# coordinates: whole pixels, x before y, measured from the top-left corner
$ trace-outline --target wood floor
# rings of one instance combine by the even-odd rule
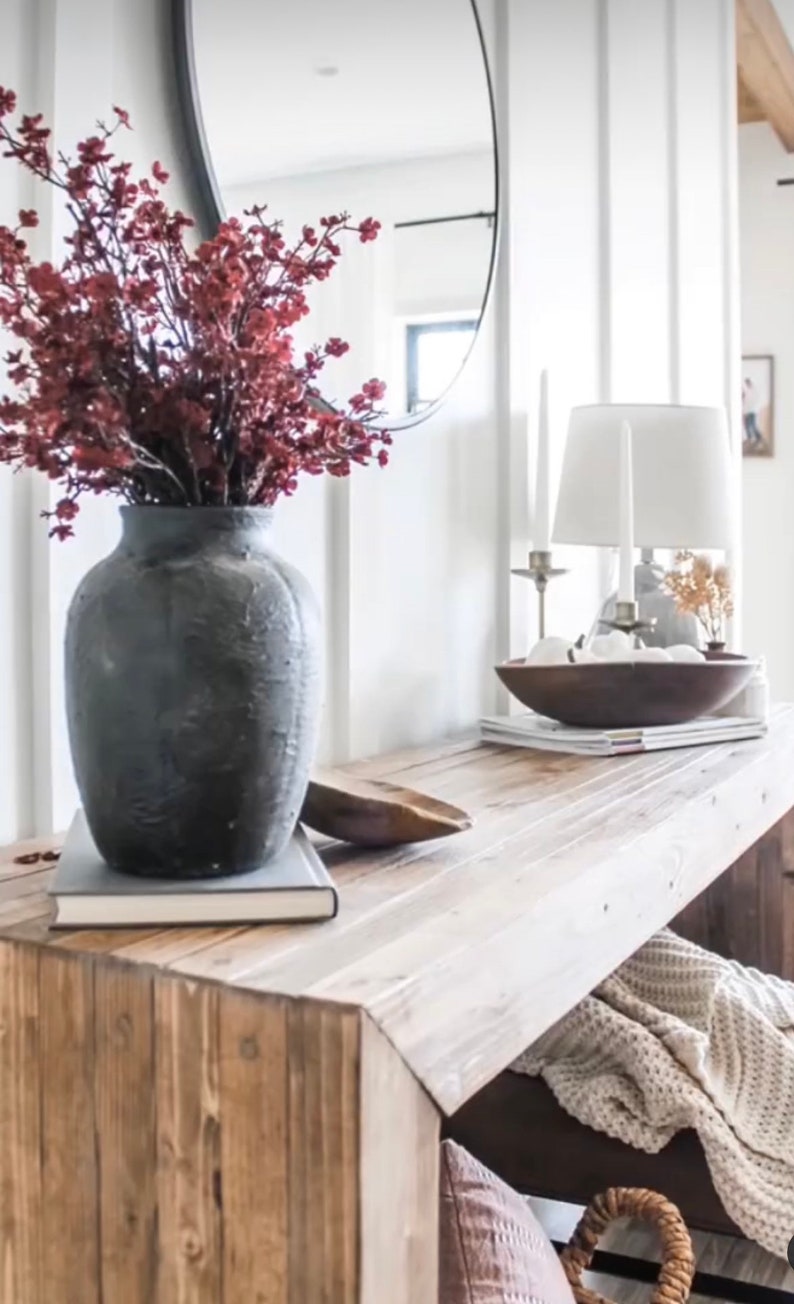
[[[750,1243],[722,1236],[692,1233],[699,1271],[792,1292],[794,1302],[794,1274],[786,1263]],[[640,1226],[617,1226],[603,1239],[602,1248],[650,1260],[657,1254],[653,1233]],[[548,1234],[556,1241],[567,1241],[579,1217],[580,1210],[574,1206],[541,1199],[531,1199],[531,1205]],[[650,1293],[648,1285],[605,1276],[592,1274],[586,1282],[616,1304],[647,1304]],[[693,1295],[691,1304],[715,1304]]]

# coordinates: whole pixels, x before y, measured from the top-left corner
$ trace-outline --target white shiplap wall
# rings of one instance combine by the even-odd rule
[[[527,414],[535,409],[538,371],[545,365],[553,371],[555,459],[559,464],[568,406],[601,398],[733,402],[736,346],[734,52],[726,0],[493,0],[482,8],[496,74],[502,148],[501,257],[492,301],[470,365],[445,407],[425,424],[400,436],[390,471],[363,473],[344,485],[309,485],[283,512],[278,534],[285,552],[306,570],[324,598],[329,631],[329,700],[325,736],[326,754],[343,757],[431,739],[469,724],[498,701],[492,670],[494,658],[523,650],[533,633],[526,588],[508,570],[524,558],[529,533]],[[112,513],[101,506],[81,521],[80,539],[67,550],[45,547],[30,485],[0,476],[0,840],[67,821],[74,798],[65,742],[60,685],[62,618],[75,578],[113,537]],[[130,109],[139,130],[123,142],[140,165],[157,156],[174,169],[177,192],[187,194],[165,40],[167,7],[155,0],[4,0],[0,84],[18,85],[27,106],[42,104],[52,112],[64,140],[88,126],[110,99]],[[552,589],[550,621],[562,631],[577,634],[591,618],[604,578],[597,557],[565,550],[576,573]],[[0,220],[28,198],[6,164],[0,170]],[[56,221],[44,225],[43,240],[57,240]]]

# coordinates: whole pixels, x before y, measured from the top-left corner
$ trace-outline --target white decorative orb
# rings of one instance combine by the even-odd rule
[[[633,651],[633,641],[631,637],[619,630],[614,630],[610,634],[597,636],[592,641],[590,650],[600,659],[613,661],[617,660],[624,661],[631,659]]]
[[[557,665],[569,663],[569,653],[571,649],[570,641],[554,636],[547,636],[536,643],[525,660],[525,664],[532,665]]]
[[[668,647],[666,650],[670,658],[676,662],[688,662],[693,663],[706,661],[703,653],[693,646],[688,644],[679,644]]]
[[[635,649],[631,659],[637,662],[665,662],[669,663],[673,660],[669,655],[667,650],[663,648],[653,647]]]

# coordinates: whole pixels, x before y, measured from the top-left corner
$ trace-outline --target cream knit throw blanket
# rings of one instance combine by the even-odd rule
[[[699,1134],[714,1185],[727,1212],[747,1236],[782,1258],[794,1233],[794,984],[722,959],[666,930],[656,936],[528,1050],[512,1067],[533,1076],[542,1075],[563,1108],[579,1121],[648,1153],[656,1153],[680,1130],[692,1128]]]

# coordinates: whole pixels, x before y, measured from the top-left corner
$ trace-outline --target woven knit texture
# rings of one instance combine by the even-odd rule
[[[794,984],[725,960],[664,929],[520,1057],[512,1067],[531,1076],[542,1076],[563,1108],[581,1122],[648,1153],[658,1153],[677,1132],[691,1127],[700,1138],[714,1185],[728,1214],[747,1236],[783,1259],[794,1230]]]

